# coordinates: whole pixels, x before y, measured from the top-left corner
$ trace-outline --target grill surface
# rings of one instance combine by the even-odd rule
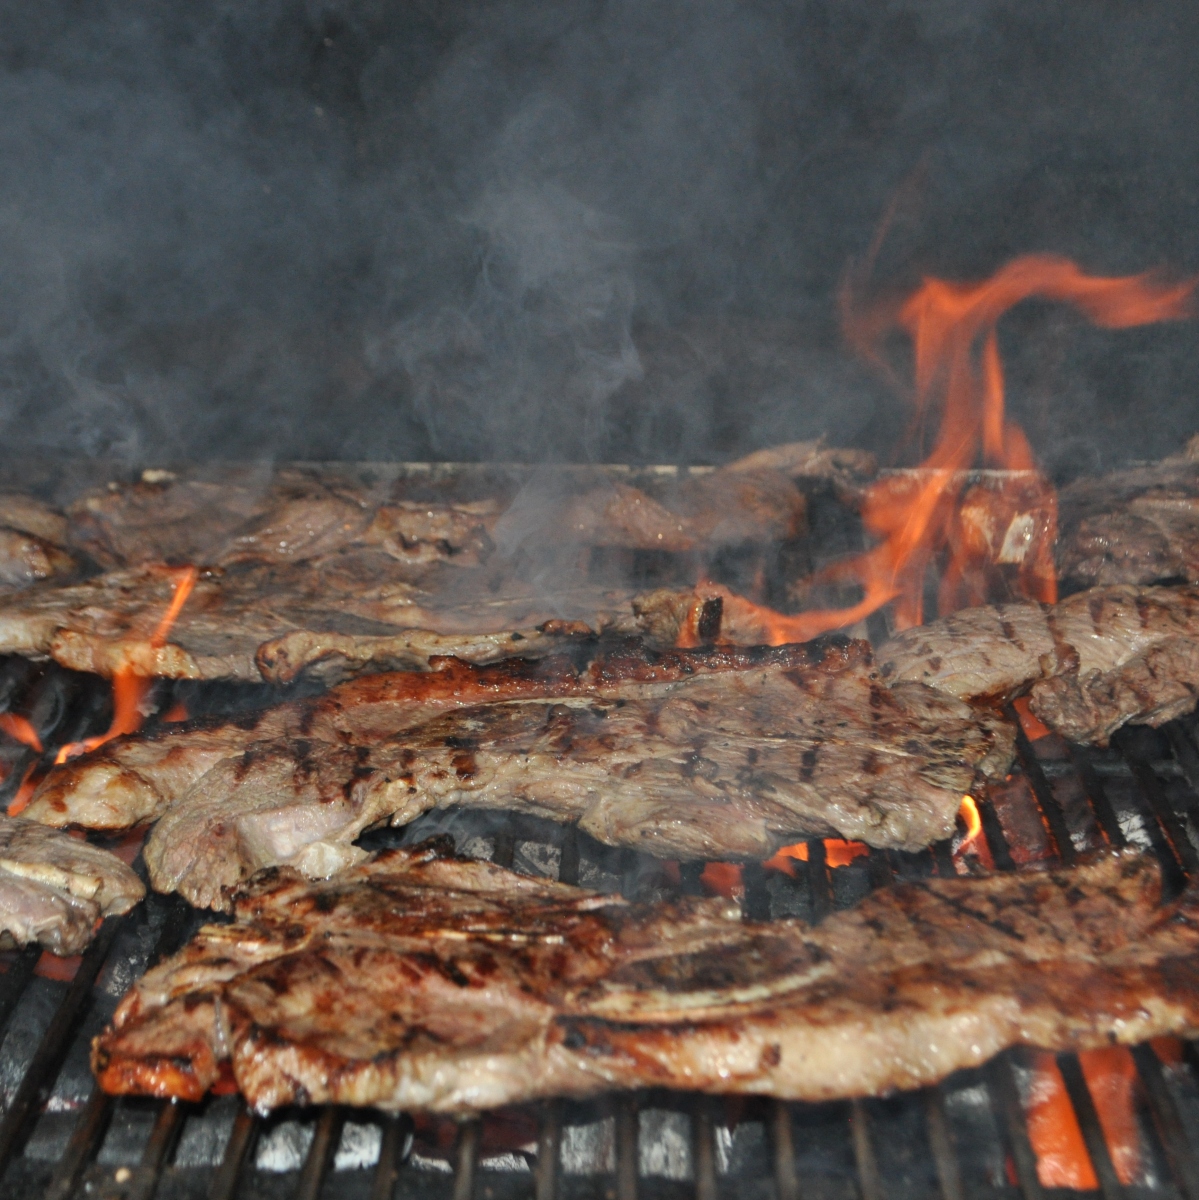
[[[918,1093],[840,1104],[811,1105],[654,1092],[501,1111],[462,1124],[322,1108],[256,1117],[231,1095],[192,1105],[107,1097],[94,1090],[86,1049],[131,982],[157,957],[172,952],[207,918],[177,899],[152,895],[130,915],[107,922],[81,959],[62,962],[33,949],[0,955],[0,1195],[18,1197],[179,1198],[361,1198],[634,1200],[636,1196],[884,1199],[1083,1195],[1043,1189],[1025,1115],[1032,1076],[1030,1054],[1019,1050]],[[977,858],[1000,871],[1074,859],[1105,844],[1142,846],[1160,858],[1170,890],[1180,888],[1199,863],[1199,741],[1193,716],[1160,729],[1127,728],[1107,751],[1070,746],[1051,734],[1032,742],[1021,732],[1014,774],[980,801],[984,840]],[[1121,1184],[1077,1056],[1058,1055],[1061,1076],[1104,1200],[1145,1196],[1199,1200],[1199,1051],[1189,1045],[1177,1063],[1144,1046],[1133,1050],[1136,1167],[1131,1184]],[[702,888],[703,863],[682,864],[677,885],[652,858],[607,848],[570,829],[530,819],[459,812],[427,815],[406,830],[366,835],[375,847],[450,831],[459,849],[569,882],[643,898]],[[798,916],[815,921],[895,879],[951,874],[967,869],[949,841],[917,854],[874,851],[843,866],[829,866],[823,841],[813,841],[792,876],[746,866],[744,907],[751,920]],[[0,662],[0,710],[19,708],[52,747],[103,729],[109,720],[108,688],[90,677],[12,659]],[[184,697],[193,715],[277,702],[281,692],[249,686],[166,684],[159,711]],[[784,548],[811,566],[854,547],[855,534],[816,503],[811,547]],[[0,801],[7,804],[33,757],[11,749]]]

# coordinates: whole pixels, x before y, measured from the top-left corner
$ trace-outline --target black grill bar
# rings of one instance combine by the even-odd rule
[[[380,1154],[373,1176],[369,1200],[391,1200],[400,1169],[407,1156],[407,1149],[411,1144],[413,1126],[410,1117],[401,1116],[386,1116],[383,1121]],[[543,1198],[539,1195],[537,1200],[553,1200],[553,1196]]]
[[[792,1106],[784,1101],[774,1101],[771,1105],[771,1119],[770,1126],[773,1169],[777,1200],[800,1200],[801,1194],[796,1166]]]
[[[715,1117],[713,1101],[707,1097],[699,1097],[695,1104],[691,1122],[692,1128],[692,1159],[695,1182],[695,1200],[718,1200]]]
[[[125,918],[108,918],[83,955],[75,976],[42,1037],[11,1104],[0,1123],[0,1178],[21,1146],[42,1105],[52,1089],[56,1075],[69,1049],[72,1036],[92,1000],[92,985],[102,966]]]
[[[1193,876],[1199,866],[1199,856],[1189,838],[1183,823],[1173,809],[1153,768],[1142,752],[1135,730],[1119,730],[1113,738],[1122,756],[1129,765],[1142,797],[1146,800],[1159,826],[1167,848],[1167,854],[1158,856],[1164,858],[1163,867],[1168,870],[1173,864],[1177,864],[1175,873],[1180,871],[1183,878],[1173,880],[1180,887],[1184,878]]]
[[[455,1148],[455,1167],[453,1193],[453,1200],[473,1200],[475,1177],[478,1165],[482,1125],[478,1118],[465,1121],[460,1125]]]
[[[127,1200],[152,1200],[162,1172],[170,1158],[183,1127],[184,1105],[174,1101],[166,1101],[160,1105],[151,1134],[143,1151],[140,1162],[127,1186]]]
[[[1166,1082],[1160,1061],[1149,1045],[1132,1047],[1132,1052],[1159,1138],[1172,1175],[1186,1200],[1199,1200],[1199,1158],[1189,1143],[1175,1102]]]
[[[295,1193],[295,1200],[317,1200],[336,1151],[344,1122],[344,1115],[339,1106],[326,1106],[321,1111],[309,1149],[302,1169],[298,1187]]]
[[[20,952],[4,975],[0,977],[0,1035],[4,1031],[12,1011],[31,979],[42,952],[38,944],[32,944]]]
[[[248,1161],[261,1129],[261,1120],[247,1107],[243,1105],[239,1109],[220,1164],[213,1178],[208,1195],[208,1200],[232,1200],[236,1194],[243,1166]]]
[[[1078,856],[1071,837],[1065,816],[1014,708],[1008,707],[1006,716],[1015,726],[1017,757],[1028,782],[1052,841],[1056,856],[1065,866],[1073,865],[1077,860]]]
[[[861,1099],[854,1099],[850,1106],[850,1125],[861,1200],[883,1200],[884,1194],[874,1149],[866,1103]]]
[[[559,1181],[562,1129],[562,1112],[560,1103],[551,1101],[544,1106],[540,1116],[537,1158],[535,1174],[535,1200],[557,1200]]]
[[[924,1089],[925,1111],[930,1145],[935,1163],[942,1200],[965,1200],[965,1194],[960,1166],[953,1144],[949,1123],[945,1108],[943,1089],[939,1086]]]
[[[1125,1192],[1117,1176],[1092,1096],[1077,1055],[1067,1053],[1058,1055],[1056,1060],[1099,1183],[1104,1200],[1124,1200]]]
[[[95,1088],[75,1124],[63,1156],[58,1164],[45,1195],[45,1200],[67,1200],[74,1192],[88,1163],[94,1156],[102,1142],[112,1116],[113,1098]]]
[[[616,1200],[637,1200],[639,1187],[639,1111],[636,1097],[625,1095],[617,1098],[615,1120],[616,1191]]]
[[[996,1058],[989,1066],[987,1072],[990,1093],[995,1103],[1005,1147],[1015,1173],[1018,1187],[1025,1200],[1044,1200],[1044,1193],[1038,1177],[1036,1155],[1032,1145],[1013,1069],[1012,1056],[1009,1052]]]

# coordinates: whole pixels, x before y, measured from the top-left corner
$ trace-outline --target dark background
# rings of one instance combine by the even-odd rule
[[[904,402],[854,360],[838,334],[835,293],[848,262],[865,254],[889,202],[897,211],[873,274],[880,290],[913,285],[923,273],[978,277],[1024,250],[1060,251],[1096,273],[1199,269],[1199,4],[932,0],[528,2],[189,3],[44,1],[0,6],[0,434],[6,454],[84,453],[140,463],[199,457],[720,461],[773,441],[823,434],[890,453],[905,424]],[[1028,304],[1003,324],[1013,409],[1058,477],[1170,451],[1199,426],[1199,327],[1192,323],[1116,333],[1092,330],[1064,309]]]

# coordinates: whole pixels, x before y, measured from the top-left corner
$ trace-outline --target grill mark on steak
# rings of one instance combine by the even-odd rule
[[[79,954],[89,943],[101,918],[130,911],[146,893],[141,881],[127,865],[111,853],[28,820],[0,815],[0,948],[8,949],[36,942],[57,955]]]
[[[1121,586],[1091,589],[1048,607],[1030,604],[990,606],[964,610],[920,628],[898,634],[879,649],[880,672],[892,685],[916,679],[963,699],[1006,699],[1030,690],[1032,709],[1043,722],[1072,741],[1104,744],[1114,730],[1129,722],[1158,725],[1192,709],[1199,648],[1199,587],[1139,588]]]
[[[261,874],[240,893],[232,925],[206,926],[183,951],[148,972],[123,999],[109,1027],[94,1041],[91,1062],[105,1091],[197,1099],[227,1072],[259,1111],[301,1101],[461,1113],[549,1096],[584,1097],[622,1088],[661,1087],[820,1101],[925,1086],[1022,1041],[1061,1051],[1191,1032],[1199,1025],[1199,900],[1194,887],[1162,909],[1157,863],[1131,852],[1113,853],[1062,871],[921,881],[880,891],[813,928],[795,919],[752,925],[728,901],[691,898],[641,906],[449,855],[443,843],[389,852],[330,881],[306,882],[285,868]]]

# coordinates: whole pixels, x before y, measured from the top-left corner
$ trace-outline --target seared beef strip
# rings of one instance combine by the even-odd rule
[[[1005,699],[1031,689],[1031,704],[1040,719],[1072,741],[1103,744],[1122,725],[1129,722],[1159,725],[1195,708],[1199,687],[1199,587],[1114,587],[1089,589],[1052,606],[1022,603],[967,609],[897,635],[879,649],[880,672],[888,682],[919,681],[960,699]]]
[[[35,941],[55,953],[65,955],[79,953],[90,941],[97,922],[105,916],[125,913],[143,898],[145,888],[134,872],[113,854],[29,820],[0,816],[0,947],[23,946]]]
[[[212,729],[119,742],[50,776],[30,804],[29,814],[51,823],[86,822],[110,825],[161,816],[144,850],[153,887],[181,892],[199,906],[222,906],[229,888],[259,867],[287,861],[311,875],[326,874],[364,856],[353,843],[363,830],[384,820],[403,825],[433,807],[464,806],[523,811],[578,825],[597,839],[667,857],[766,857],[777,845],[801,836],[836,836],[913,850],[950,835],[960,800],[980,771],[1005,769],[1011,758],[1010,732],[999,722],[980,721],[967,706],[919,684],[888,690],[874,676],[866,643],[841,642],[825,645],[666,655],[654,669],[605,661],[580,677],[518,679],[503,689],[518,698],[470,704],[484,686],[434,685],[426,697],[401,676],[399,700],[370,699],[369,680],[322,701],[263,718],[253,730]]]
[[[202,572],[164,644],[154,643],[153,634],[170,603],[178,572],[155,564],[115,571],[68,587],[41,586],[0,601],[0,652],[52,657],[66,667],[109,676],[129,666],[143,674],[179,678],[290,682],[303,672],[334,682],[363,670],[424,669],[432,656],[451,655],[473,662],[489,662],[513,655],[537,655],[606,632],[644,635],[657,645],[672,645],[699,599],[691,592],[637,594],[568,580],[557,588],[544,588],[506,568],[424,568],[415,576],[378,548],[362,548],[290,565],[241,563]],[[736,637],[736,626],[729,625],[724,636]]]
[[[0,495],[0,590],[18,590],[43,580],[66,579],[78,572],[79,564],[65,548],[67,541],[67,523],[62,514],[30,496],[11,493]]]
[[[238,896],[234,924],[203,927],[185,950],[148,972],[122,1001],[109,1028],[93,1042],[92,1064],[105,1091],[197,1100],[228,1075],[261,1113],[291,1103],[331,1103],[461,1113],[550,1096],[589,1096],[619,1088],[657,1087],[823,1101],[925,1086],[1020,1042],[1062,1051],[1199,1031],[1199,897],[1194,889],[1161,909],[1159,871],[1153,860],[1124,852],[1068,870],[908,883],[874,894],[815,928],[795,920],[749,925],[730,901],[694,899],[642,906],[446,855],[428,845],[386,853],[328,882],[309,883],[287,868],[263,872]]]
[[[1060,578],[1080,585],[1143,584],[1179,579],[1199,584],[1199,436],[1192,438],[1182,454],[1151,464],[1125,469],[1102,477],[1081,479],[1062,489],[1059,495],[1060,529],[1057,556]]]

